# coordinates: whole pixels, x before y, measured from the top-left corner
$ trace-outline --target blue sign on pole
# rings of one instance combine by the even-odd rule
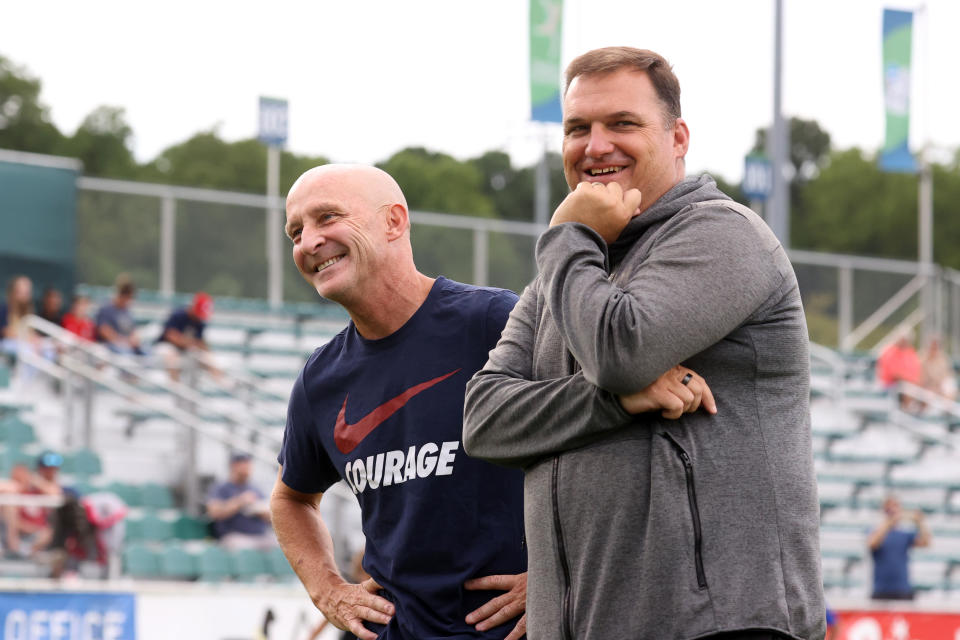
[[[0,594],[0,626],[4,640],[30,640],[42,638],[46,640],[136,640],[135,598],[133,594],[123,593],[47,593],[7,592]]]
[[[273,98],[259,97],[259,118],[258,139],[267,146],[281,147],[285,146],[287,139],[288,117],[288,104],[286,100]]]
[[[745,157],[744,174],[741,187],[744,194],[751,200],[765,200],[771,195],[773,178],[771,162],[762,154],[752,154]]]

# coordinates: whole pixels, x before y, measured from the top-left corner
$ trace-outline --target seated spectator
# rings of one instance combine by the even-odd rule
[[[39,310],[37,315],[47,321],[57,325],[61,325],[63,312],[62,308],[63,302],[62,295],[59,290],[48,286],[43,292],[41,297]]]
[[[867,541],[874,563],[872,599],[913,599],[914,593],[909,580],[908,563],[908,553],[911,548],[928,546],[931,541],[931,535],[921,511],[905,514],[898,499],[894,496],[888,496],[884,502],[883,509],[885,518],[882,524],[870,533]],[[914,527],[903,527],[903,520],[912,520]]]
[[[52,508],[32,505],[5,505],[3,510],[7,548],[13,554],[23,557],[34,556],[48,547],[53,539],[53,528],[50,518]],[[46,451],[38,457],[33,474],[25,465],[16,465],[11,472],[11,480],[18,485],[20,496],[60,496],[64,492],[58,482],[58,472],[63,460],[59,454],[51,451]]]
[[[227,549],[233,550],[254,548],[259,549],[271,548],[277,544],[275,536],[270,525],[269,507],[265,495],[256,487],[250,484],[252,461],[249,455],[235,452],[230,459],[228,480],[213,487],[209,492],[206,503],[206,512],[213,522],[214,534]]]
[[[5,301],[0,304],[0,347],[4,353],[14,356],[18,353],[21,334],[24,328],[23,319],[32,312],[33,307],[32,296],[32,282],[26,275],[13,277],[8,283]]]
[[[51,572],[54,578],[75,574],[81,561],[94,562],[101,566],[106,577],[110,561],[121,549],[125,532],[124,521],[128,511],[126,504],[113,492],[99,491],[80,497],[68,489],[65,493],[65,503],[56,509],[52,518],[54,534],[51,546],[53,553]]]
[[[144,355],[139,339],[136,333],[136,326],[130,308],[135,295],[135,286],[126,274],[121,274],[116,281],[116,295],[110,303],[100,308],[95,319],[95,332],[96,340],[115,353],[127,355]]]
[[[55,359],[55,353],[51,346],[26,324],[25,318],[33,312],[33,287],[30,278],[23,275],[13,277],[8,284],[6,299],[0,306],[0,353],[6,354],[12,363],[22,354],[28,351],[42,356],[50,360]]]
[[[920,385],[922,380],[922,366],[918,355],[913,345],[913,335],[911,330],[905,330],[900,333],[895,341],[884,349],[879,356],[876,365],[877,378],[884,388],[891,389],[901,382],[907,382],[916,385]],[[900,404],[902,409],[909,411],[919,410],[923,406],[904,394],[900,394]]]
[[[958,387],[952,362],[942,349],[939,338],[933,335],[929,340],[921,360],[922,370],[922,383],[925,388],[954,402],[957,397]]]
[[[95,337],[95,327],[94,322],[90,317],[90,300],[87,296],[79,295],[72,300],[69,310],[62,316],[62,326],[68,331],[88,341],[93,341]]]
[[[213,312],[213,299],[207,294],[199,291],[194,297],[191,306],[175,309],[168,317],[153,352],[162,359],[172,379],[179,380],[184,361],[183,355],[188,354],[195,359],[200,366],[218,377],[221,373],[214,364],[209,352],[209,348],[203,337],[206,324]]]

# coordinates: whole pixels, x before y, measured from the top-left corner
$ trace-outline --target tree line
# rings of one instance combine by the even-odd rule
[[[254,139],[225,141],[216,129],[200,132],[167,148],[147,162],[137,162],[132,151],[133,132],[121,107],[104,105],[94,109],[71,135],[56,128],[41,97],[42,82],[7,58],[0,56],[0,148],[74,157],[82,161],[85,175],[257,193],[265,193],[266,157],[262,145]],[[791,118],[791,246],[799,249],[906,259],[917,258],[917,175],[883,173],[877,167],[876,152],[857,148],[833,149],[829,134],[814,121]],[[397,179],[412,209],[532,222],[534,209],[535,167],[515,167],[506,153],[494,150],[464,161],[444,153],[417,147],[403,149],[377,164]],[[237,224],[232,212],[204,205],[202,216],[178,209],[178,290],[205,288],[238,295],[262,290],[265,268],[261,234],[250,234],[248,223]],[[121,264],[135,273],[141,268],[146,279],[156,278],[156,236],[153,222],[144,223],[143,206],[157,206],[129,198],[127,205],[107,205],[105,197],[90,193],[81,197],[78,246],[87,282],[108,282]],[[960,154],[954,151],[950,159],[933,165],[934,195],[934,260],[941,265],[960,269]],[[307,168],[330,161],[327,157],[282,152],[280,188],[285,189]],[[559,155],[549,154],[552,208],[567,194]],[[226,272],[213,259],[203,262],[210,241],[232,255],[234,262]],[[529,255],[509,257],[511,250],[495,248],[490,261],[505,260],[504,272],[529,259]],[[735,199],[747,203],[739,187],[714,174],[720,187]],[[469,251],[465,242],[440,242],[451,255]],[[764,148],[766,130],[757,130],[754,151]],[[421,245],[438,245],[431,232],[422,232]],[[303,287],[296,283],[287,290],[296,299]]]

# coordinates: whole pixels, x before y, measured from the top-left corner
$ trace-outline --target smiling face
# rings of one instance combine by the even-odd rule
[[[684,158],[690,140],[686,123],[679,117],[670,123],[666,120],[663,104],[646,72],[626,69],[608,73],[576,76],[570,84],[563,102],[564,121],[563,156],[565,178],[571,189],[583,181],[608,183],[617,181],[624,190],[635,188],[642,192],[642,200],[639,210],[644,210],[684,177]]]
[[[287,216],[286,231],[293,243],[293,258],[300,272],[322,297],[345,305],[362,296],[364,286],[387,273],[386,264],[390,259],[390,243],[398,234],[390,225],[388,212],[392,206],[405,205],[394,182],[384,172],[368,167],[347,167],[327,165],[307,172],[293,185],[287,199]]]

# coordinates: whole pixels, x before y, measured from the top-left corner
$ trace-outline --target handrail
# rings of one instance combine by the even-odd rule
[[[141,406],[166,416],[197,434],[218,442],[234,450],[242,451],[274,468],[277,464],[276,455],[282,445],[282,439],[249,423],[234,421],[232,416],[222,411],[211,411],[227,418],[231,424],[248,429],[253,438],[247,438],[231,433],[219,433],[199,416],[178,407],[172,407],[157,401],[154,397],[123,381],[106,375],[95,367],[81,361],[68,353],[61,354],[57,364],[27,350],[17,356],[25,363],[62,381],[68,381],[71,374],[96,383]],[[190,406],[199,407],[205,398],[184,384],[168,380],[163,383],[146,380],[143,367],[117,356],[101,345],[84,340],[61,327],[31,314],[25,318],[26,325],[77,351],[81,352],[122,372],[165,390]],[[352,493],[342,481],[329,488],[325,494],[352,500]]]
[[[191,406],[201,407],[206,400],[204,396],[181,382],[171,380],[157,381],[148,380],[144,374],[144,368],[140,364],[118,356],[99,344],[86,341],[59,326],[33,315],[26,317],[26,325],[75,351],[81,352],[128,375],[168,392],[173,397]],[[154,401],[135,387],[107,377],[97,370],[66,355],[60,359],[63,368],[103,385],[152,410],[167,414],[177,420],[193,414],[177,408],[168,407]],[[210,414],[218,415],[234,425],[246,430],[255,439],[264,439],[271,442],[279,448],[283,440],[250,422],[245,418],[223,410],[208,409]],[[176,412],[181,418],[173,417],[171,411]],[[29,363],[37,367],[36,362]]]

